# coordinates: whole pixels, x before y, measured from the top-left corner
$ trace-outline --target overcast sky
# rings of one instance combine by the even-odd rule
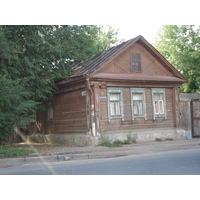
[[[160,25],[141,24],[137,24],[133,26],[131,26],[127,23],[128,24],[116,25],[112,25],[113,28],[118,29],[119,29],[118,34],[119,39],[124,39],[125,41],[138,36],[138,35],[142,35],[148,42],[152,43],[157,35],[158,31],[158,29],[162,26]]]

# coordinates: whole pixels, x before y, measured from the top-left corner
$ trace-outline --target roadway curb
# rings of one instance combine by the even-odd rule
[[[124,156],[129,155],[124,153],[124,154],[121,152],[112,152],[106,153],[107,152],[99,154],[100,153],[90,153],[72,154],[53,155],[45,156],[39,156],[18,158],[10,158],[0,159],[0,168],[15,166],[26,164],[39,163],[54,162],[76,160],[96,159],[106,158],[110,158]]]
[[[128,146],[117,149],[104,149],[103,151],[99,149],[95,149],[95,151],[91,152],[84,152],[82,149],[81,152],[76,152],[56,153],[49,155],[44,155],[30,156],[15,158],[1,158],[0,161],[0,168],[2,168],[20,165],[27,164],[38,163],[57,162],[62,161],[79,160],[94,159],[111,158],[131,155],[135,155],[151,153],[157,153],[167,151],[179,150],[190,149],[199,148],[200,144],[200,139],[196,139],[192,141],[183,141],[168,143],[164,143],[159,147],[159,143],[155,143],[139,145],[130,147]]]

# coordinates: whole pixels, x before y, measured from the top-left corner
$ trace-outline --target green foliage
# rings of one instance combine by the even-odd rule
[[[164,141],[160,138],[156,138],[155,141],[160,142]]]
[[[99,33],[103,27],[100,28],[94,25],[82,26],[57,26],[53,25],[37,26],[25,26],[27,25],[14,26],[0,25],[0,82],[1,85],[0,90],[0,141],[5,140],[8,134],[15,126],[20,127],[30,122],[30,113],[34,111],[40,110],[45,108],[45,102],[52,97],[52,93],[56,90],[56,82],[63,79],[67,79],[72,72],[70,66],[71,62],[81,61],[85,60],[102,50],[104,50],[116,41],[110,40],[118,33],[111,29],[107,32],[100,34],[106,37],[101,38],[101,43],[97,42],[100,37]],[[107,46],[104,45],[104,39],[106,42]],[[109,35],[109,40],[106,39]]]
[[[174,141],[174,139],[170,138],[165,138],[165,141]]]
[[[34,153],[35,153],[35,151],[30,149],[26,149],[14,148],[8,147],[10,148],[0,148],[0,157],[15,157],[28,155]]]
[[[101,141],[100,144],[101,146],[114,147],[118,147],[126,144],[130,144],[137,143],[135,135],[134,137],[130,134],[127,135],[127,139],[123,141],[118,139],[113,141],[112,143],[112,141],[108,135],[104,134],[102,134],[100,140]]]
[[[137,143],[137,141],[136,136],[132,136],[131,133],[127,135],[127,138],[124,142],[124,144],[128,144]]]
[[[110,138],[108,138],[110,137],[105,134],[102,134],[100,140],[101,140],[100,145],[103,146],[111,147],[112,146],[112,142]]]
[[[121,146],[125,143],[124,142],[118,139],[116,140],[112,143],[112,146],[119,147],[117,146]]]
[[[200,93],[200,72],[199,68],[200,64],[200,27],[195,26],[191,25],[164,25],[160,31],[154,45],[159,52],[175,67],[179,70],[188,81],[187,83],[183,84],[181,88],[180,87],[180,92],[189,93]]]
[[[117,43],[118,42],[119,42],[117,38],[118,30],[114,30],[111,25],[110,27],[109,25],[107,26],[98,26],[98,33],[97,48],[97,52],[100,52],[107,49],[111,48],[112,45]]]
[[[29,99],[30,95],[24,88],[25,87],[21,86],[20,80],[16,80],[14,81],[0,75],[0,86],[1,84],[0,91],[0,142],[4,141],[7,139],[7,135],[11,132],[12,132],[14,127],[22,127],[26,125],[34,120],[32,115],[38,103],[33,101]]]

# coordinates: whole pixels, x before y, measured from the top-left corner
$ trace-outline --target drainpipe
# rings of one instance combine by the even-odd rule
[[[91,111],[90,114],[91,112],[91,117],[92,131],[92,135],[95,136],[96,136],[96,128],[95,119],[94,104],[94,93],[90,85],[90,79],[89,81],[90,76],[85,76],[87,85],[87,89],[89,90],[90,100]]]

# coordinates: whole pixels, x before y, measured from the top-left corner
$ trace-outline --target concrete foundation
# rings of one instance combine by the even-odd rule
[[[176,140],[179,139],[186,139],[185,132],[185,131],[181,129],[168,128],[162,129],[164,128],[159,128],[155,129],[140,129],[128,130],[112,131],[105,133],[104,134],[108,136],[112,141],[117,140],[117,139],[122,141],[126,140],[128,135],[131,135],[132,138],[135,138],[136,142],[142,142],[155,141],[156,138],[164,140],[164,139],[168,138]],[[84,134],[50,134],[46,135],[34,134],[32,135],[27,137],[27,141],[30,142],[43,143],[62,144],[80,146],[94,146],[99,144],[101,136],[91,136]]]
[[[185,131],[181,129],[167,128],[157,128],[153,129],[138,129],[130,130],[116,131],[110,132],[107,134],[106,132],[106,135],[108,135],[112,141],[118,139],[122,141],[126,140],[128,135],[131,135],[132,138],[135,138],[136,142],[146,142],[155,141],[156,139],[156,138],[164,140],[167,138],[174,139],[172,140],[182,139],[186,139],[185,132]]]
[[[79,146],[94,146],[99,144],[99,137],[95,137],[84,134],[50,134],[46,135],[34,134],[27,137],[27,142],[46,143],[57,144],[61,144]]]

